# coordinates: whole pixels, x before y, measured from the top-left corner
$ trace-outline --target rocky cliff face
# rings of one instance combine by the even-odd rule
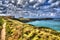
[[[22,23],[23,22],[17,21],[17,20],[9,19],[9,18],[3,18],[3,23],[1,27],[3,28],[0,31],[1,34],[0,35],[1,40],[60,40],[60,33],[54,30],[49,28],[44,28],[44,27],[36,27],[28,24],[30,24]],[[3,32],[1,33],[1,31]],[[0,19],[0,20],[2,20]],[[1,36],[3,36],[1,37]],[[3,30],[3,31],[2,30]],[[3,38],[2,38],[3,37]]]

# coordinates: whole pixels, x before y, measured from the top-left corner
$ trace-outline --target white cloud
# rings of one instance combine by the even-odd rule
[[[20,4],[24,6],[25,6],[29,5],[30,6],[29,4],[31,4],[32,5],[33,3],[33,8],[40,7],[39,5],[45,4],[47,0],[18,0],[18,3],[16,4]],[[55,7],[53,6],[58,6],[60,2],[55,0],[49,0],[48,3],[52,4],[47,6],[43,6],[44,8]],[[56,1],[56,2],[55,3],[55,1]],[[29,2],[30,3],[28,3],[28,2]],[[24,4],[23,5],[23,3],[24,3]]]
[[[43,3],[45,3],[46,0],[38,0],[38,2]]]
[[[35,0],[29,0],[29,2],[33,2]]]
[[[56,1],[56,2],[51,4],[50,6],[52,7],[56,7],[54,6],[59,7],[60,5],[60,1]]]
[[[52,3],[58,1],[56,0],[49,0],[48,3]]]
[[[17,4],[22,4],[23,0],[18,0]]]
[[[44,4],[46,3],[46,0],[18,0],[17,4],[19,4],[22,5],[25,9],[22,9],[21,7],[20,11],[17,11],[17,13],[23,13],[23,11],[27,11],[29,13],[29,15],[31,14],[32,16],[27,16],[27,17],[32,17],[34,15],[34,18],[37,13],[38,15],[36,17],[40,17],[42,15],[38,16],[39,14],[42,14],[44,16],[44,15],[47,15],[48,16],[49,15],[53,16],[55,12],[56,14],[59,13],[60,9],[57,9],[57,8],[53,10],[54,7],[56,6],[59,7],[60,6],[60,1],[56,1],[56,0],[50,0],[48,2],[50,5],[43,5]],[[10,7],[13,10],[13,9],[16,10],[13,5],[11,4],[12,7]],[[27,6],[30,7],[30,11],[29,8],[26,7],[26,9],[25,6]],[[39,9],[40,8],[40,10],[36,10],[36,9]],[[14,11],[10,11],[14,13]],[[27,3],[30,2],[31,4]],[[8,3],[7,0],[6,3]],[[32,9],[35,8],[35,10]],[[52,8],[52,9],[49,9],[49,8]],[[49,12],[51,13],[49,14]],[[33,10],[33,13],[32,10]],[[17,14],[20,15],[20,14]],[[41,9],[43,9],[41,10]],[[28,11],[29,10],[29,12]],[[36,12],[35,11],[36,10]],[[55,10],[57,10],[55,11]],[[43,13],[45,13],[43,14]],[[14,2],[14,1],[13,1]],[[55,1],[56,1],[56,2]],[[0,3],[1,3],[1,2]],[[34,3],[34,4],[33,3]],[[32,4],[33,4],[33,5]],[[9,6],[9,5],[8,5]],[[32,6],[31,6],[32,5]],[[43,6],[42,5],[43,5]],[[16,7],[17,8],[17,7]],[[53,7],[53,8],[52,8]],[[38,11],[39,11],[39,12]],[[21,14],[22,15],[22,14]],[[35,15],[34,15],[35,14]]]

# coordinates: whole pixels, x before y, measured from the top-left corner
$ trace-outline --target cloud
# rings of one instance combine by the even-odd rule
[[[57,15],[57,12],[59,15],[60,11],[59,13],[60,9],[59,11],[60,7],[60,1],[58,0],[17,0],[19,2],[15,3],[17,4],[17,7],[15,4],[14,6],[16,6],[17,11],[18,10],[21,10],[16,13],[21,13],[22,13],[26,15],[24,12],[25,10],[28,15],[26,16],[29,17],[43,17],[39,14],[45,15],[49,14],[49,12],[52,16],[54,13]],[[17,8],[18,4],[19,6],[20,4],[19,8],[21,6],[23,8],[18,9],[18,6]],[[13,11],[13,8],[15,11],[15,8],[11,7]],[[31,14],[32,16],[27,16],[29,15]],[[13,4],[14,2],[15,0],[13,0]],[[9,2],[7,1],[6,0],[7,3],[6,4]],[[11,2],[10,4],[12,4]],[[11,12],[13,12],[12,10]],[[52,12],[53,14],[51,14]],[[8,5],[9,5],[9,4],[8,3]],[[47,6],[47,4],[48,4],[48,5]],[[23,14],[21,14],[21,15],[22,15]],[[38,16],[36,16],[36,15],[37,15]],[[46,16],[46,17],[47,17],[48,16]]]
[[[20,0],[20,4],[28,6],[27,8],[25,8],[25,11],[27,11],[28,12],[28,14],[36,14],[37,13],[39,16],[37,16],[35,15],[35,17],[43,17],[41,16],[42,14],[49,15],[51,14],[51,16],[46,16],[46,17],[52,17],[52,15],[54,15],[54,18],[57,14],[60,14],[60,12],[59,12],[60,10],[59,9],[60,9],[60,1],[59,0],[48,0],[48,1],[47,0],[29,0],[29,1],[25,0],[25,2],[27,2],[28,5],[25,4],[22,4],[21,0]],[[31,10],[27,11],[28,9],[31,9]],[[36,12],[31,12],[36,10]],[[33,17],[33,15],[29,17]],[[30,8],[28,8],[29,6]],[[40,13],[41,15],[39,15]],[[54,13],[52,14],[52,13]],[[24,1],[24,0],[23,0]],[[47,5],[48,4],[48,5]],[[34,9],[34,10],[33,10]],[[32,11],[31,11],[32,10]]]
[[[57,1],[58,0],[49,0],[48,3],[53,3]]]
[[[47,2],[45,1],[47,0],[38,0],[38,2],[43,3]]]
[[[60,7],[60,1],[56,1],[56,2],[51,4],[51,7]]]

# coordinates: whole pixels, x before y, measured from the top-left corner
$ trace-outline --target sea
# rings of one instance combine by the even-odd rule
[[[60,32],[60,19],[55,19],[53,20],[39,20],[28,22],[26,23],[28,24],[35,25],[33,26],[40,27],[47,27]]]

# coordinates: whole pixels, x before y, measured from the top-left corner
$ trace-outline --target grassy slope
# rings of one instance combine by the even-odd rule
[[[3,21],[1,17],[0,19],[0,40],[1,38],[1,33]]]
[[[5,19],[6,21],[6,40],[22,40],[23,37],[23,40],[60,40],[60,33],[57,32],[49,28],[45,28],[41,27],[37,28],[39,27],[35,27],[31,25],[20,22],[16,20],[9,19]]]
[[[0,29],[2,29],[3,22],[4,22],[2,17],[1,19],[0,17]]]

